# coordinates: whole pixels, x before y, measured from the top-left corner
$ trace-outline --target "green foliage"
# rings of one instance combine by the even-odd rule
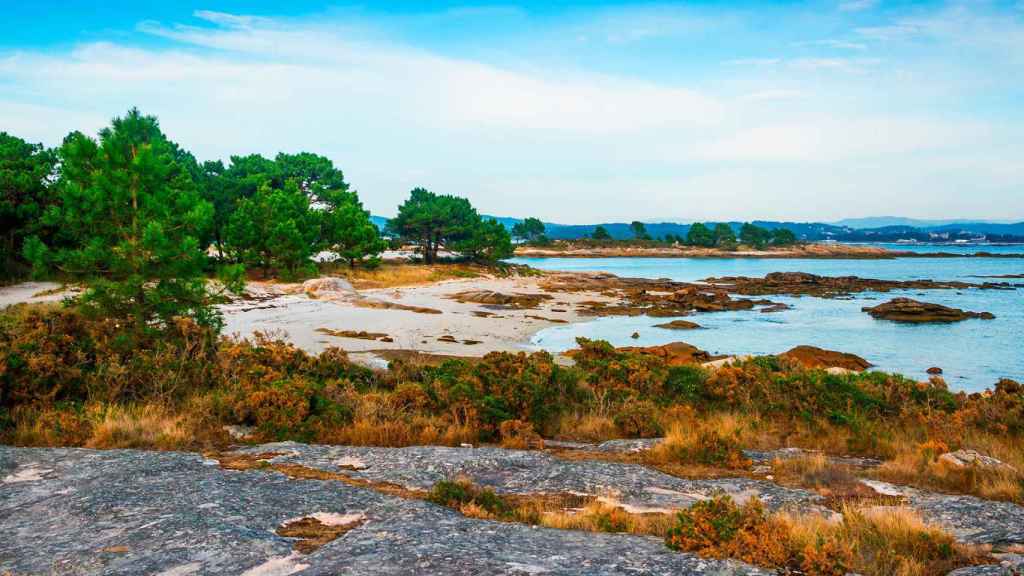
[[[643,222],[638,221],[634,221],[629,225],[634,235],[637,240],[650,240],[650,237]]]
[[[604,226],[598,225],[592,234],[592,239],[597,240],[611,240],[611,235]]]
[[[716,240],[714,233],[702,223],[697,222],[691,225],[687,234],[687,244],[692,246],[711,247],[715,246]]]
[[[453,242],[451,246],[454,250],[473,260],[487,262],[495,262],[512,256],[514,252],[508,231],[501,223],[494,219],[486,219],[476,225],[471,233],[467,238]]]
[[[37,244],[30,246],[34,258],[46,257],[63,273],[89,286],[79,303],[88,311],[129,322],[137,334],[153,327],[168,326],[175,317],[187,316],[208,327],[220,322],[206,290],[204,272],[207,257],[200,239],[206,235],[213,217],[213,207],[199,196],[189,171],[177,160],[181,151],[162,134],[155,118],[133,109],[125,117],[113,119],[112,126],[102,130],[98,142],[77,132],[67,136],[59,152],[63,170],[57,185],[60,204],[49,209],[45,220],[60,231],[55,243],[46,251]]]
[[[368,211],[364,210],[357,196],[353,193],[337,192],[326,195],[326,206],[321,221],[322,241],[325,248],[353,267],[365,260],[371,265],[379,261],[378,255],[386,248],[386,242],[381,238],[378,228],[370,219]]]
[[[490,489],[477,487],[466,481],[441,480],[433,485],[426,499],[436,504],[452,508],[458,509],[466,505],[473,504],[494,516],[500,518],[508,518],[513,512],[513,507],[507,503]]]
[[[715,245],[721,248],[731,249],[735,247],[737,240],[731,226],[725,223],[717,223],[713,231]]]
[[[536,218],[530,217],[514,225],[512,229],[512,235],[526,242],[531,243],[541,241],[545,236],[545,226],[542,221]]]
[[[41,225],[41,216],[54,201],[49,186],[56,164],[56,154],[51,150],[47,150],[40,144],[32,144],[0,131],[0,228],[3,232],[0,238],[0,279],[13,277],[24,263],[21,259],[24,246],[29,239],[45,232]],[[38,239],[30,243],[29,255],[38,258]]]
[[[749,223],[744,223],[740,230],[739,238],[741,243],[756,249],[761,249],[765,247],[771,238],[771,233],[767,230]]]
[[[309,197],[300,189],[297,180],[288,180],[281,189],[272,188],[269,181],[263,183],[254,196],[241,200],[229,221],[226,233],[226,245],[237,260],[247,265],[260,267],[265,277],[273,267],[287,276],[295,277],[309,270],[311,266],[310,258],[316,251],[319,241],[319,214],[311,210]]]
[[[480,362],[447,361],[438,367],[424,368],[421,374],[417,376],[440,409],[457,414],[460,421],[474,421],[486,435],[493,435],[502,421],[515,419],[531,423],[536,430],[543,432],[551,428],[560,414],[584,401],[586,396],[580,385],[580,376],[574,369],[557,366],[550,354],[543,352],[528,354],[494,353],[487,354]]]
[[[786,246],[796,244],[797,240],[796,236],[791,230],[779,228],[772,231],[772,235],[771,244],[779,246]]]
[[[506,229],[495,220],[483,221],[467,199],[448,195],[439,195],[422,188],[411,190],[410,196],[399,208],[397,216],[389,221],[389,228],[403,238],[419,244],[424,260],[428,263],[436,262],[438,250],[442,247],[461,253],[470,258],[491,261],[509,257],[512,253],[511,239]]]

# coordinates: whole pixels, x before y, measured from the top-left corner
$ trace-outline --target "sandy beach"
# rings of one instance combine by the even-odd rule
[[[281,337],[308,351],[315,353],[332,346],[341,347],[360,360],[360,353],[378,350],[412,350],[432,354],[463,356],[482,356],[493,351],[530,350],[529,339],[537,331],[556,324],[582,321],[576,304],[586,301],[612,302],[614,298],[596,292],[548,293],[540,286],[541,277],[521,277],[501,278],[487,277],[444,281],[430,284],[395,288],[354,290],[341,279],[331,279],[326,289],[306,290],[303,284],[250,283],[247,288],[250,297],[221,307],[226,321],[225,334],[248,338],[259,332]],[[551,295],[531,308],[457,301],[456,294],[483,291],[507,295]],[[340,335],[345,331],[370,333],[359,337]],[[309,281],[305,287],[315,286],[319,281]]]

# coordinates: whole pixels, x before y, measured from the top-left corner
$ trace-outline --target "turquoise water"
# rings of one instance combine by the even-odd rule
[[[792,305],[792,310],[768,314],[752,311],[697,314],[687,317],[707,329],[687,331],[672,331],[652,327],[670,319],[642,317],[613,317],[545,329],[534,336],[531,344],[554,352],[574,348],[576,336],[607,340],[615,345],[655,345],[681,340],[719,354],[774,354],[802,344],[855,353],[875,364],[878,369],[923,379],[929,366],[941,367],[952,390],[979,391],[992,386],[1001,376],[1024,381],[1024,290],[971,290],[900,291],[856,294],[852,300],[773,296],[767,298]],[[800,271],[829,276],[855,275],[860,277],[897,280],[926,279],[983,282],[978,276],[1024,274],[1024,259],[976,258],[897,259],[889,260],[613,258],[599,259],[568,258],[517,258],[512,261],[546,270],[603,271],[627,277],[662,278],[692,282],[712,276],[761,276],[774,271]],[[969,310],[993,312],[995,320],[972,320],[946,325],[908,325],[873,319],[860,309],[899,295]],[[640,339],[629,337],[638,331]]]

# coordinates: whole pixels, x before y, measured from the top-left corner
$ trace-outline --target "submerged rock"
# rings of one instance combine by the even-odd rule
[[[684,320],[674,320],[669,322],[655,325],[654,327],[658,328],[676,330],[681,330],[698,329],[702,327],[699,324]]]
[[[779,355],[779,358],[790,360],[809,368],[840,368],[859,372],[869,368],[873,365],[857,355],[824,349],[806,345],[802,345],[793,348]]]

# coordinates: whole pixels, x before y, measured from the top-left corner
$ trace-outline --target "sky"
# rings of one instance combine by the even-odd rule
[[[311,151],[331,158],[373,213],[389,217],[414,186],[466,197],[483,213],[557,222],[743,220],[825,221],[866,216],[1024,220],[1024,0],[961,2],[896,2],[881,0],[649,3],[584,1],[481,4],[420,1],[350,4],[217,0],[160,1],[0,0],[0,131],[55,147],[73,129],[93,134],[133,106],[158,117],[167,135],[205,161],[243,154]]]

